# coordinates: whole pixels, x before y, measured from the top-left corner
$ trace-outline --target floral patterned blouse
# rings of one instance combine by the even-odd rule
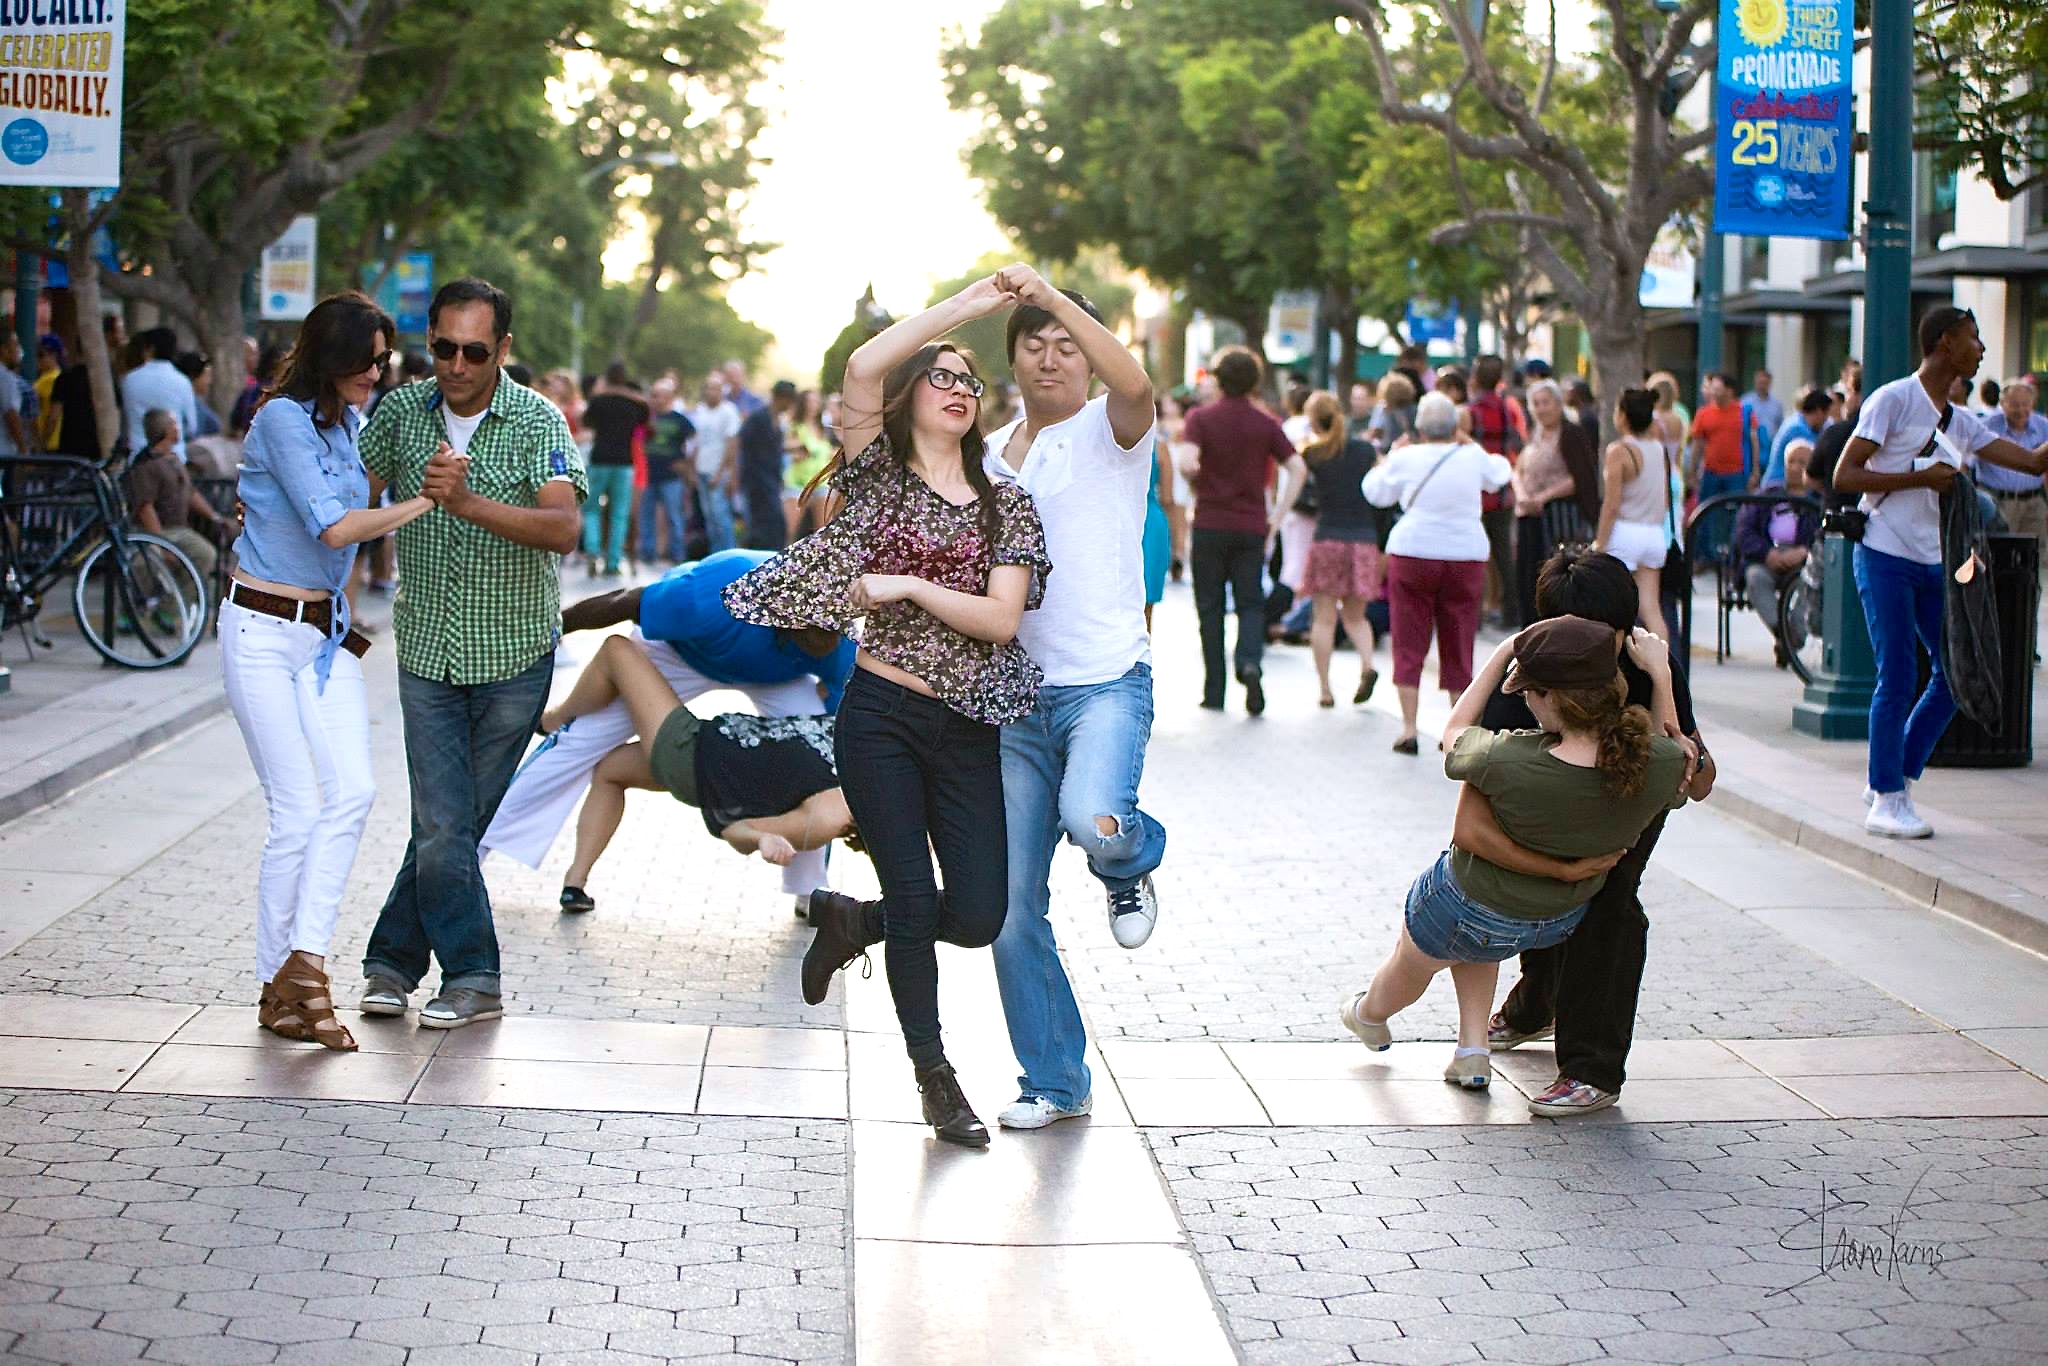
[[[897,460],[882,435],[832,477],[832,490],[844,500],[833,520],[724,589],[723,602],[736,620],[785,629],[820,627],[850,634],[854,615],[848,595],[861,574],[912,575],[957,592],[984,595],[994,565],[1025,565],[1031,570],[1026,609],[1038,606],[1051,567],[1035,505],[1019,485],[997,484],[993,545],[981,532],[980,500],[953,505]],[[907,600],[879,606],[866,617],[858,637],[863,651],[922,680],[940,700],[970,719],[999,726],[1030,715],[1043,672],[1015,640],[999,645],[966,636]]]

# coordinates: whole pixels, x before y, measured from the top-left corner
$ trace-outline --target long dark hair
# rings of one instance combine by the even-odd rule
[[[340,423],[344,406],[336,382],[367,370],[376,353],[376,335],[381,331],[388,345],[397,337],[393,320],[362,292],[350,290],[322,299],[304,319],[295,343],[282,362],[276,384],[263,395],[263,401],[282,395],[302,402],[313,401],[315,426],[331,427]]]
[[[1573,730],[1594,735],[1597,743],[1596,766],[1603,778],[1603,789],[1609,796],[1631,798],[1642,793],[1652,752],[1652,725],[1648,711],[1642,706],[1628,704],[1626,684],[1618,674],[1607,684],[1583,688],[1550,690],[1547,694],[1562,723]]]
[[[912,428],[912,413],[915,388],[942,354],[955,354],[978,379],[978,365],[971,351],[947,340],[927,344],[890,370],[883,381],[882,428],[902,480],[909,479],[908,461],[915,450]],[[984,541],[993,545],[998,523],[994,485],[984,468],[985,442],[978,421],[959,439],[963,473],[978,497],[977,519]],[[850,456],[842,445],[803,492],[804,501],[847,465]]]

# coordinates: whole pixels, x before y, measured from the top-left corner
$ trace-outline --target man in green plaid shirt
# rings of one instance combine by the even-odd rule
[[[400,582],[393,613],[412,812],[412,839],[365,951],[363,1014],[403,1015],[433,956],[441,965],[441,991],[419,1013],[423,1027],[451,1028],[502,1015],[499,948],[477,846],[513,775],[546,702],[560,629],[558,563],[577,543],[588,482],[563,416],[547,399],[501,374],[510,346],[511,300],[484,280],[462,279],[442,287],[429,308],[429,337],[436,377],[387,394],[358,438],[365,466],[398,499],[428,494],[441,504],[397,534]]]

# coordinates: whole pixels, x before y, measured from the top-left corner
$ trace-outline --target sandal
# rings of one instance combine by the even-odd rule
[[[282,1038],[297,1041],[312,1041],[334,1051],[356,1051],[357,1045],[349,1031],[334,1016],[330,984],[323,970],[312,963],[310,954],[295,950],[265,989],[259,1008],[259,1026]]]

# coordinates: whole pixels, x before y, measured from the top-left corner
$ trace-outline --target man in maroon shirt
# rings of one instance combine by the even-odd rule
[[[1219,352],[1212,366],[1222,397],[1188,414],[1183,438],[1199,447],[1199,467],[1192,476],[1196,505],[1190,555],[1205,667],[1202,707],[1221,710],[1225,700],[1224,647],[1225,588],[1227,583],[1239,622],[1234,659],[1236,677],[1246,687],[1246,711],[1257,716],[1264,708],[1261,674],[1264,634],[1262,571],[1266,548],[1283,512],[1292,506],[1307,471],[1277,421],[1253,404],[1249,396],[1258,387],[1262,367],[1256,356],[1241,346]],[[1267,489],[1273,465],[1286,466],[1287,484],[1269,512]]]

